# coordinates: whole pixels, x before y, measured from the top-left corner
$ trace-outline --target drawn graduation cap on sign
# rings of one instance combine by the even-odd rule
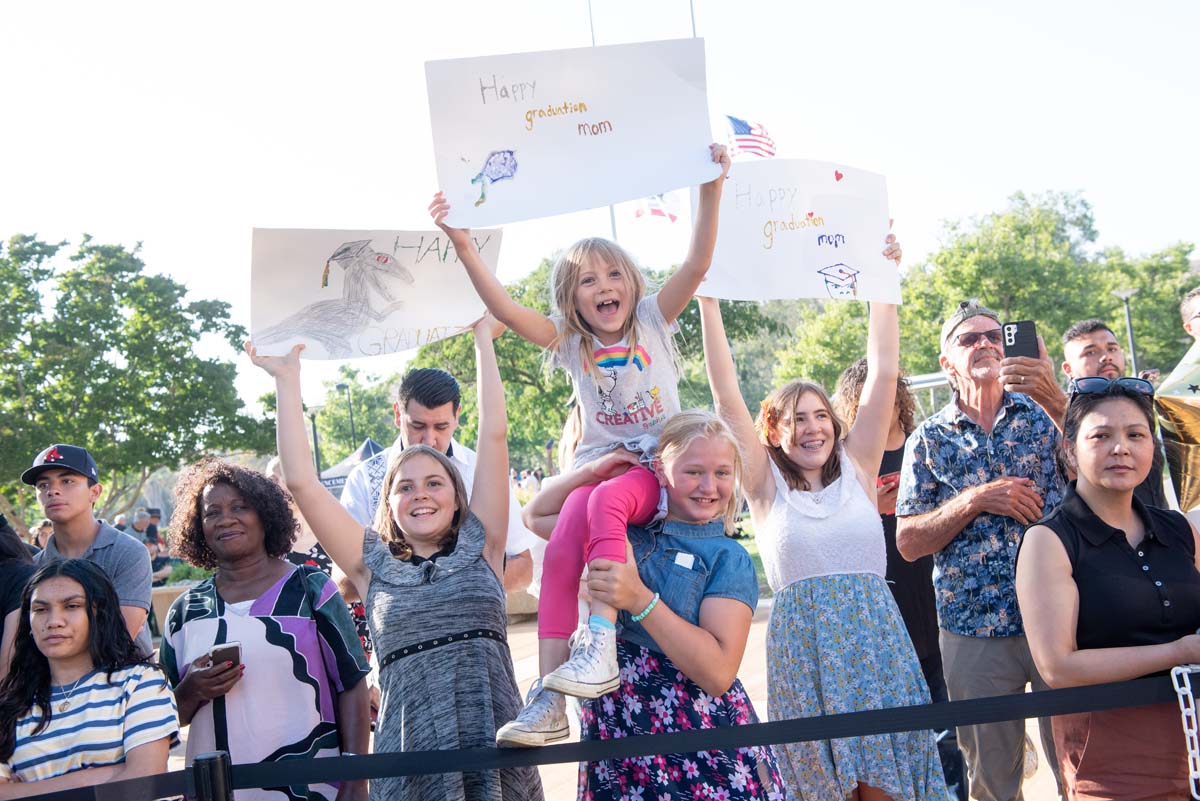
[[[831,298],[850,298],[857,297],[857,276],[862,272],[843,263],[838,263],[816,271],[824,277],[826,288]]]
[[[365,250],[370,250],[370,240],[359,240],[342,244],[328,259],[323,270],[321,288],[327,288],[331,262],[337,262],[345,270],[349,262],[358,256]]]

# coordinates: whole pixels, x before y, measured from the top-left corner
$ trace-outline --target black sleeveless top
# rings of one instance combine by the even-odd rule
[[[1053,530],[1067,551],[1079,595],[1079,610],[1076,636],[1078,649],[1164,644],[1196,632],[1200,624],[1200,575],[1195,566],[1195,541],[1188,520],[1178,512],[1145,505],[1134,495],[1133,507],[1145,526],[1145,536],[1136,548],[1130,546],[1123,531],[1112,527],[1099,518],[1076,492],[1076,482],[1071,482],[1060,505],[1038,523]]]

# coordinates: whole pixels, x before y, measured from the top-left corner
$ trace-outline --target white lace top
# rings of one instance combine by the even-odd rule
[[[861,486],[853,461],[839,448],[842,470],[841,476],[831,484],[818,492],[791,490],[773,460],[768,459],[776,487],[775,498],[766,520],[755,524],[756,534],[769,585],[774,593],[799,580],[834,574],[871,573],[884,577],[886,570],[886,552],[882,524],[878,511]]]

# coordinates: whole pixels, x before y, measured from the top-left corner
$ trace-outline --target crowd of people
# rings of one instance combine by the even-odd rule
[[[273,762],[346,754],[545,745],[569,736],[567,697],[579,698],[582,737],[594,740],[752,724],[759,718],[738,676],[759,596],[754,561],[731,535],[746,506],[773,596],[765,653],[771,719],[817,716],[1122,680],[1200,661],[1200,533],[1168,503],[1149,380],[1126,376],[1121,345],[1103,321],[1082,321],[1063,334],[1065,393],[1049,356],[1005,358],[998,314],[972,300],[948,312],[938,341],[953,400],[921,422],[899,364],[899,309],[872,303],[865,357],[846,368],[832,396],[814,382],[792,381],[771,392],[755,413],[745,404],[717,300],[699,297],[705,363],[716,410],[682,410],[679,399],[675,320],[699,290],[711,260],[728,155],[712,146],[721,176],[700,188],[694,236],[680,268],[659,288],[648,287],[633,258],[614,242],[588,238],[566,249],[553,268],[551,317],[519,305],[484,266],[467,231],[445,225],[449,206],[439,194],[429,206],[490,313],[474,326],[478,415],[475,450],[455,440],[461,397],[456,377],[429,367],[408,372],[395,399],[396,442],[355,469],[338,501],[319,481],[309,449],[300,391],[301,344],[282,357],[246,351],[276,381],[278,458],[262,473],[210,456],[187,468],[177,482],[171,528],[172,555],[213,573],[174,600],[154,651],[147,619],[163,538],[151,509],[138,510],[122,531],[96,517],[100,470],[85,448],[56,443],[38,454],[24,475],[46,516],[26,543],[7,524],[0,529],[0,799],[162,772],[181,725],[188,727],[187,756],[224,749],[236,763]],[[579,799],[737,799],[1021,799],[1027,745],[1022,720],[974,726],[588,762],[579,766]],[[1173,704],[1042,719],[1040,736],[1061,794],[1073,800],[1186,797],[1187,751]],[[558,475],[511,469],[505,396],[493,343],[506,329],[544,348],[575,385],[575,404],[560,442]],[[526,801],[544,797],[537,769],[471,770],[461,772],[237,791],[239,801],[298,798]],[[532,584],[538,587],[539,677],[522,700],[507,639],[506,591]],[[1187,331],[1200,316],[1198,291],[1181,305]],[[900,264],[901,247],[889,234],[882,255]]]

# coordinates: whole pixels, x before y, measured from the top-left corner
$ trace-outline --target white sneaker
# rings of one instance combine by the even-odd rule
[[[569,734],[569,726],[566,714],[566,699],[559,693],[545,690],[540,678],[530,689],[527,695],[526,703],[517,718],[501,727],[496,736],[496,744],[500,747],[536,747],[567,738]]]
[[[589,627],[576,632],[576,639],[569,660],[543,679],[544,686],[550,690],[581,698],[596,698],[616,689],[620,683],[616,649],[616,633],[614,629],[593,629]]]

